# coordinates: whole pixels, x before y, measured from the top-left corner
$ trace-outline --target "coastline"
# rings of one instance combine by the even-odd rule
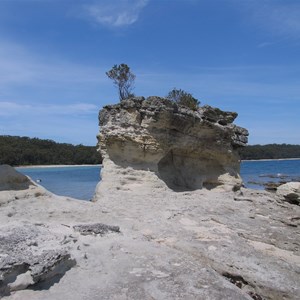
[[[94,167],[92,166],[98,167],[102,167],[102,164],[84,164],[82,165],[38,165],[20,166],[16,166],[13,168],[17,169],[21,169],[36,168],[51,168],[68,167]]]
[[[21,169],[32,168],[50,168],[69,167],[92,167],[94,166],[101,167],[104,165],[102,164],[84,164],[78,165],[79,164],[75,165],[31,165],[21,166],[23,165],[18,166],[14,166],[14,168],[18,169],[23,168]],[[296,160],[300,160],[300,158],[282,158],[278,159],[248,159],[240,160],[240,162],[248,162],[267,161],[283,161]]]
[[[249,162],[254,161],[252,162],[259,161],[283,161],[296,160],[300,160],[300,158],[281,158],[279,159],[261,159],[245,160],[241,160],[241,162]]]

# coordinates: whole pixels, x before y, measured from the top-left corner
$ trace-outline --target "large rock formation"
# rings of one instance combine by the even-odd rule
[[[210,189],[223,184],[238,188],[242,182],[239,173],[239,158],[237,149],[247,144],[248,130],[232,124],[237,115],[233,112],[225,112],[209,106],[205,106],[194,111],[178,105],[166,99],[157,97],[150,97],[145,100],[142,96],[125,100],[118,104],[103,107],[99,114],[100,133],[98,137],[100,151],[103,158],[104,168],[102,172],[102,188],[130,189],[133,184],[148,182],[155,186],[167,186],[176,191],[199,189],[203,187]]]

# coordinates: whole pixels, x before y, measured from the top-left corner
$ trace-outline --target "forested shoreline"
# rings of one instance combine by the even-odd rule
[[[296,158],[300,158],[300,145],[282,144],[268,144],[266,145],[249,145],[243,148],[241,148],[239,152],[242,160],[248,160],[269,159],[281,159]]]
[[[93,164],[100,164],[102,161],[100,154],[96,149],[96,146],[75,145],[64,143],[57,143],[52,140],[47,140],[36,138],[2,135],[0,138],[0,164],[8,164],[12,166],[44,165],[70,165]]]
[[[75,145],[64,143],[58,143],[52,140],[47,140],[36,138],[2,135],[0,138],[0,164],[8,164],[13,166],[42,165],[70,165],[93,164],[98,164],[102,163],[102,159],[100,153],[96,150],[96,146]],[[249,145],[239,150],[242,161],[243,160],[274,159],[300,158],[300,145],[280,144],[269,144],[267,145]]]

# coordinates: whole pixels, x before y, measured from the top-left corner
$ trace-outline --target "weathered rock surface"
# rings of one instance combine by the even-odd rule
[[[32,184],[28,177],[16,171],[15,169],[8,165],[0,165],[0,191],[9,190],[23,190],[28,189],[31,184]]]
[[[277,189],[276,193],[280,200],[290,202],[288,203],[300,205],[300,182],[290,182],[279,186]]]
[[[55,235],[48,230],[39,226],[27,225],[25,226],[12,226],[1,228],[0,235],[0,296],[8,295],[14,291],[25,289],[29,286],[36,286],[39,284],[50,285],[60,278],[69,269],[75,265],[75,260],[70,259],[70,254],[65,250],[61,246]],[[56,246],[48,247],[51,240]]]
[[[125,100],[118,104],[104,107],[99,114],[100,134],[98,138],[100,151],[103,157],[102,185],[104,190],[111,187],[130,190],[139,184],[151,184],[155,187],[162,187],[166,185],[170,188],[177,191],[198,189],[204,187],[209,189],[223,184],[238,187],[242,184],[239,174],[239,159],[236,148],[247,145],[247,130],[232,124],[237,115],[236,113],[226,112],[207,106],[201,107],[196,112],[180,106],[166,99],[157,97],[133,98]]]
[[[55,196],[49,193],[38,197],[28,193],[26,197],[5,203],[0,208],[0,261],[7,267],[9,261],[23,262],[23,269],[17,269],[12,277],[3,276],[8,296],[3,296],[3,300],[41,300],[124,299],[167,300],[180,299],[184,300],[205,299],[211,300],[238,299],[298,300],[300,292],[300,207],[287,202],[281,203],[274,199],[275,195],[264,191],[242,189],[238,192],[205,189],[180,193],[167,189],[153,190],[151,186],[140,184],[133,191],[123,190],[111,190],[103,191],[101,200],[96,202],[77,201]],[[121,232],[111,232],[101,235],[102,229],[112,228],[103,224],[116,224],[121,228]],[[56,260],[58,269],[54,268],[56,276],[52,277],[47,264],[54,266]],[[100,234],[82,234],[75,228],[83,228]],[[76,260],[76,266],[68,268],[70,260]],[[34,263],[38,261],[36,273]],[[57,259],[62,252],[62,260]],[[45,264],[45,273],[42,271]]]

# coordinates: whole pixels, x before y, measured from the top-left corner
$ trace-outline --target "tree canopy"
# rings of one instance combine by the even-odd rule
[[[239,150],[241,158],[242,159],[248,160],[263,159],[273,159],[296,158],[300,158],[300,145],[282,144],[269,144],[265,145],[249,145]]]
[[[122,100],[126,99],[132,96],[134,96],[132,92],[134,88],[134,81],[136,76],[130,71],[130,67],[128,65],[124,64],[119,64],[121,65],[114,65],[111,70],[109,70],[106,74],[109,78],[113,80],[114,85],[117,87],[119,95],[119,99]]]
[[[181,89],[178,89],[174,88],[167,94],[166,98],[178,104],[189,108],[193,110],[197,110],[199,108],[200,102],[200,101],[192,96],[193,95]]]
[[[95,146],[74,145],[63,143],[57,143],[51,140],[46,140],[35,138],[12,136],[0,136],[0,164],[8,164],[13,166],[20,165],[42,165],[63,164],[68,165],[79,164],[98,164],[102,161],[100,153],[97,151]]]

